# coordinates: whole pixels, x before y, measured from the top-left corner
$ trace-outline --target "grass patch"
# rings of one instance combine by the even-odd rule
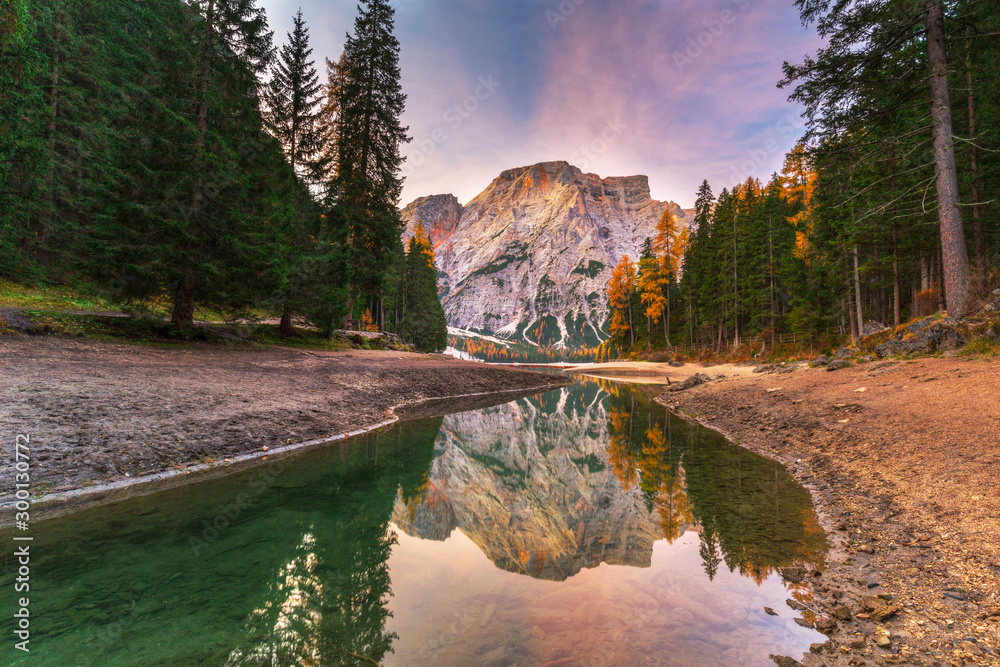
[[[113,311],[118,309],[114,304],[84,289],[63,285],[30,285],[18,284],[0,279],[0,307],[59,310]]]
[[[995,339],[977,338],[968,343],[965,347],[960,350],[958,354],[963,357],[973,357],[980,356],[993,358],[1000,357],[1000,340]]]
[[[79,314],[37,310],[22,310],[19,315],[30,322],[29,334],[111,341],[148,345],[161,349],[184,349],[219,346],[244,349],[279,346],[322,351],[337,351],[355,349],[377,350],[388,349],[410,350],[410,346],[382,341],[369,341],[362,339],[360,343],[341,337],[328,338],[319,331],[295,327],[293,335],[286,337],[281,334],[277,325],[254,323],[222,323],[196,324],[194,328],[183,330],[163,319],[146,316],[113,316],[97,314]],[[10,335],[19,333],[8,327],[2,327],[0,335]]]

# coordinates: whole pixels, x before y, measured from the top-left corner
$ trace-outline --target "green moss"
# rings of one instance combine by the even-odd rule
[[[606,467],[603,462],[592,453],[584,457],[570,459],[580,469],[586,468],[589,474],[601,473]]]
[[[503,253],[488,264],[470,273],[469,278],[484,275],[491,275],[499,272],[512,265],[518,265],[530,259],[526,244],[519,242],[514,242],[509,244]]]
[[[872,334],[863,338],[858,341],[857,346],[859,350],[870,352],[878,346],[886,342],[893,337],[893,332],[890,328],[886,330]]]
[[[582,262],[570,273],[575,274],[580,274],[592,279],[597,277],[604,269],[606,265],[600,262],[591,259],[585,267]]]

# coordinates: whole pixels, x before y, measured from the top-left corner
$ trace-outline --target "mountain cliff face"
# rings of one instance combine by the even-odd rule
[[[647,176],[601,178],[563,162],[550,162],[505,171],[464,208],[452,194],[422,197],[402,209],[408,237],[420,219],[428,230],[436,251],[443,305],[450,326],[538,345],[570,347],[596,343],[606,338],[604,327],[608,314],[605,291],[612,270],[624,254],[636,260],[644,238],[655,236],[655,227],[664,210],[670,209],[687,225],[688,217],[675,203],[652,200]]]
[[[486,411],[446,416],[435,444],[435,457],[424,496],[406,503],[398,497],[392,519],[406,534],[432,540],[445,540],[456,527],[462,530],[498,568],[543,579],[563,580],[600,563],[649,567],[654,542],[664,537],[655,513],[648,510],[640,489],[624,490],[617,480],[608,459],[608,419],[599,388],[576,385],[560,391],[557,399],[525,399]]]

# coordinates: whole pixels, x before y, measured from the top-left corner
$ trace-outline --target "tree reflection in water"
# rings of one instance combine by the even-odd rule
[[[807,495],[779,465],[724,442],[721,436],[671,417],[643,388],[607,382],[588,381],[496,407],[431,420],[413,421],[358,441],[343,443],[234,475],[41,523],[32,547],[33,639],[39,640],[30,657],[3,654],[4,664],[116,666],[217,664],[242,665],[358,665],[405,660],[391,652],[406,643],[405,632],[416,632],[421,643],[448,630],[451,643],[467,640],[474,662],[480,648],[497,649],[501,618],[511,647],[538,643],[540,653],[508,653],[532,663],[553,645],[603,648],[618,640],[647,656],[685,642],[682,598],[700,603],[707,594],[692,577],[672,578],[688,543],[695,573],[699,558],[707,578],[732,579],[721,566],[761,584],[777,568],[798,562],[821,563],[825,542]],[[728,644],[736,660],[752,660],[769,649],[747,648],[748,638],[774,631],[765,641],[814,641],[796,624],[771,626],[748,609],[741,620],[703,626],[703,633],[751,632]],[[474,606],[453,609],[461,622],[414,630],[421,620],[436,624],[446,599]],[[441,545],[436,561],[415,560],[404,553],[403,542]],[[399,606],[403,582],[434,581],[420,589],[411,607]],[[580,615],[585,610],[593,618],[613,619],[605,630],[583,621],[567,625],[556,614]],[[546,628],[549,643],[523,635],[525,618]],[[515,593],[474,592],[479,580]],[[0,587],[13,586],[12,571],[0,572]],[[459,528],[463,545],[442,545]],[[760,600],[740,588],[743,599],[758,610]],[[0,632],[12,632],[11,615],[0,621]],[[451,574],[460,565],[470,578],[457,581]],[[452,561],[455,546],[464,548],[462,564]],[[271,465],[280,463],[280,474],[261,476]],[[440,646],[429,647],[428,660],[437,660]],[[565,627],[587,633],[561,638]],[[654,569],[655,544],[662,566]]]
[[[394,503],[400,498],[404,503],[422,495],[427,487],[426,472],[434,440],[441,426],[441,418],[408,424],[405,435],[396,429],[372,440],[370,447],[341,448],[342,462],[321,480],[338,506],[336,512],[312,514],[313,518],[297,547],[269,581],[261,605],[252,611],[245,626],[245,640],[229,655],[227,666],[322,665],[353,665],[382,662],[397,636],[385,631],[391,588],[388,560],[397,541],[389,523]],[[372,452],[383,448],[381,459]]]

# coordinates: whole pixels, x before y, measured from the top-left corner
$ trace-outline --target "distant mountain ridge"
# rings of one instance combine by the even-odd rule
[[[503,171],[484,191],[463,207],[452,194],[417,198],[401,211],[409,237],[419,220],[423,222],[435,247],[443,305],[450,326],[535,345],[574,347],[597,344],[606,338],[605,326],[608,315],[605,291],[612,269],[625,254],[635,260],[645,238],[655,236],[656,223],[668,208],[685,224],[690,225],[688,216],[676,203],[652,200],[647,175],[600,178],[560,160]]]

